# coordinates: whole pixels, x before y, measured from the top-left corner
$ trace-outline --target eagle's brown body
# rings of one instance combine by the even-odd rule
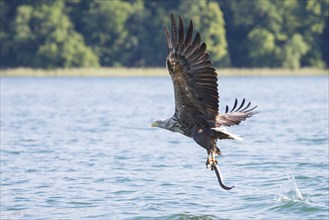
[[[152,125],[183,134],[194,139],[199,145],[206,149],[208,153],[207,166],[217,169],[215,155],[219,155],[220,151],[216,145],[218,139],[237,139],[238,137],[226,131],[224,127],[241,124],[239,123],[258,112],[252,112],[257,106],[250,108],[250,102],[245,106],[245,100],[236,108],[238,104],[236,99],[234,106],[230,112],[227,106],[225,114],[220,114],[218,110],[219,97],[218,92],[217,75],[216,70],[212,67],[212,63],[209,59],[209,55],[206,51],[206,44],[202,42],[198,32],[193,40],[193,24],[191,20],[185,37],[184,24],[181,16],[179,16],[179,27],[177,32],[175,17],[171,14],[171,35],[167,27],[165,29],[168,51],[166,62],[167,67],[171,76],[174,88],[175,100],[175,112],[173,116],[167,120],[154,122]],[[225,189],[225,185],[220,182],[221,186]],[[221,173],[216,169],[217,176]]]

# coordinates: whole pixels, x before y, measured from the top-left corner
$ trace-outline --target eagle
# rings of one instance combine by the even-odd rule
[[[244,98],[240,104],[236,98],[234,104],[231,109],[227,106],[224,114],[219,112],[219,99],[217,78],[217,74],[209,55],[206,51],[206,43],[201,41],[200,34],[197,32],[193,40],[193,23],[191,18],[186,35],[184,29],[184,23],[180,14],[178,18],[179,24],[177,31],[176,19],[171,13],[171,34],[166,25],[164,28],[168,52],[166,60],[166,65],[172,80],[174,90],[175,102],[175,111],[172,117],[165,120],[157,120],[150,125],[153,127],[157,127],[175,132],[178,132],[193,139],[197,144],[206,149],[208,156],[206,162],[206,167],[215,171],[220,186],[225,190],[229,190],[233,188],[225,185],[222,175],[217,165],[216,155],[221,155],[221,151],[217,146],[217,139],[240,139],[240,137],[227,131],[226,127],[238,125],[243,121],[257,113],[255,110],[257,106],[251,106],[250,102],[246,103]]]

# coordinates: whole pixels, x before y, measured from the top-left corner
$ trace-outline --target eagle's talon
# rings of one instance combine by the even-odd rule
[[[214,165],[215,167],[218,163],[218,160],[211,158],[207,158],[206,165],[207,169],[211,168],[211,170],[214,170]]]
[[[217,147],[217,152],[216,151],[212,151],[208,152],[208,157],[206,163],[206,165],[207,169],[211,168],[211,170],[214,170],[214,167],[212,166],[216,166],[218,164],[218,160],[215,159],[215,156],[216,154],[219,150]]]

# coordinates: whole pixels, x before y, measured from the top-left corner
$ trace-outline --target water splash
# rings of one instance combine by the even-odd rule
[[[288,175],[288,180],[280,185],[280,193],[276,194],[275,196],[275,200],[278,201],[304,201],[304,199],[299,189],[298,189],[296,181],[293,175],[291,174]]]

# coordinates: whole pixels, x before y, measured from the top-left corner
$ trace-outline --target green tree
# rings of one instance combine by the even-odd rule
[[[216,2],[212,1],[202,0],[196,0],[194,1],[182,1],[179,8],[180,13],[185,17],[193,19],[193,23],[196,30],[201,33],[202,39],[206,42],[207,46],[207,50],[210,54],[215,66],[226,67],[230,65],[230,62],[228,54],[226,37],[225,32],[225,23],[222,12],[219,6]]]
[[[12,22],[13,28],[12,33],[13,39],[7,43],[7,49],[12,51],[16,56],[10,58],[15,60],[15,66],[41,67],[43,68],[66,67],[93,66],[97,66],[99,65],[97,57],[90,48],[85,45],[82,35],[75,31],[72,24],[66,14],[63,1],[55,1],[53,2],[45,2],[33,5],[21,5],[16,8],[15,20]]]
[[[273,34],[269,31],[265,29],[260,28],[256,28],[249,32],[247,37],[248,41],[248,56],[250,59],[251,65],[255,67],[269,67],[273,66],[274,62],[273,63],[273,58],[275,55],[275,49],[276,51],[275,42],[275,38]]]
[[[256,21],[259,21],[262,14],[261,12],[257,13],[254,12],[255,8],[253,1],[237,1],[233,0],[227,1],[218,1],[223,12],[225,23],[226,33],[226,37],[228,44],[228,50],[232,66],[239,67],[243,67],[250,66],[249,61],[247,56],[249,48],[248,49],[247,39],[248,33],[254,28],[256,28]]]
[[[176,7],[177,9],[179,1],[163,1],[149,0],[144,2],[145,5],[144,16],[145,14],[143,24],[141,28],[140,43],[140,56],[143,57],[143,65],[150,66],[156,66],[165,67],[165,60],[167,53],[166,43],[164,31],[164,25],[170,25],[170,13],[172,12],[177,15]]]
[[[96,0],[90,2],[87,10],[83,12],[82,18],[83,26],[82,32],[85,37],[87,44],[91,46],[100,59],[101,65],[106,66],[134,65],[128,61],[133,60],[134,53],[130,53],[139,45],[139,39],[137,35],[130,35],[130,30],[126,27],[140,26],[139,22],[135,23],[136,21],[140,21],[139,16],[142,16],[143,8],[143,1],[135,1],[134,3],[119,0],[111,1]],[[136,19],[129,19],[134,15]]]
[[[9,66],[15,66],[15,54],[11,48],[13,35],[12,32],[13,27],[12,22],[13,19],[14,21],[16,8],[18,6],[18,2],[16,1],[0,1],[0,23],[1,21],[0,30],[0,48],[1,52],[0,57],[0,67]]]
[[[303,39],[303,37],[299,34],[294,34],[291,39],[289,39],[283,47],[282,52],[282,67],[286,68],[295,69],[300,68],[300,61],[302,56],[306,54],[309,49],[308,45],[306,43]]]
[[[302,60],[303,64],[307,66],[324,67],[325,65],[329,66],[328,54],[326,59],[325,57],[328,52],[328,33],[326,36],[326,31],[328,32],[329,6],[329,0],[311,0],[307,1],[301,1],[300,4],[302,17],[303,21],[300,33],[302,34],[306,42],[312,49],[304,56]]]
[[[322,49],[322,53],[324,62],[326,63],[326,67],[328,68],[329,66],[329,40],[328,42],[329,36],[329,20],[328,16],[325,23],[325,27],[323,33],[321,34],[322,46],[321,44]]]
[[[242,67],[259,66],[282,67],[288,67],[295,68],[302,65],[322,67],[324,63],[323,59],[326,49],[322,48],[328,48],[328,41],[325,36],[324,27],[328,17],[324,17],[328,12],[328,0],[309,0],[305,1],[291,0],[287,1],[275,0],[268,0],[242,1],[233,0],[229,1],[221,1],[221,3],[227,23],[227,37],[229,45],[229,49],[233,65]],[[266,31],[268,36],[273,35],[275,48],[273,53],[267,50],[267,45],[262,41],[262,37],[258,35],[260,42],[252,38],[259,34],[254,31],[260,29]],[[261,54],[265,51],[270,52],[263,58]],[[293,53],[293,57],[289,56]],[[271,38],[271,45],[273,42]]]
[[[329,0],[255,0],[251,1],[231,0],[188,0],[180,1],[170,0],[166,1],[152,0],[69,0],[44,1],[26,0],[22,1],[0,0],[0,17],[1,21],[0,32],[0,67],[17,67],[21,66],[46,68],[65,67],[96,66],[100,64],[104,66],[163,66],[166,55],[166,48],[163,25],[170,25],[170,13],[181,14],[185,20],[193,18],[195,30],[201,32],[202,40],[207,43],[207,48],[215,65],[219,67],[233,66],[238,67],[274,67],[297,68],[301,66],[311,66],[320,67],[329,66]]]

